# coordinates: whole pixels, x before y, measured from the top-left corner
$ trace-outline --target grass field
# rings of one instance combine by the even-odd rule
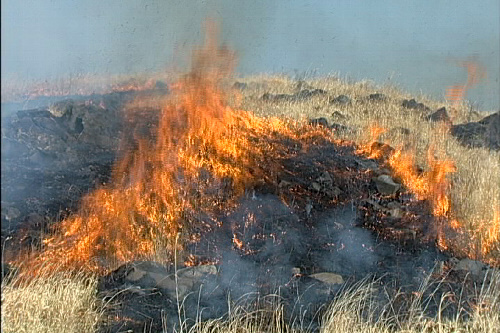
[[[376,125],[387,130],[377,139],[395,147],[400,147],[414,156],[417,164],[424,169],[429,168],[428,153],[431,146],[437,158],[453,161],[457,171],[450,174],[450,216],[460,222],[460,237],[449,239],[447,245],[451,252],[458,256],[467,256],[498,265],[500,261],[500,245],[498,211],[500,204],[500,153],[480,148],[465,148],[440,125],[423,120],[417,112],[410,111],[400,106],[403,99],[415,98],[434,110],[445,105],[450,108],[445,102],[432,100],[422,96],[411,96],[392,87],[377,87],[367,82],[348,82],[334,77],[316,78],[299,81],[283,76],[258,76],[239,79],[248,85],[233,102],[242,109],[252,111],[261,117],[276,116],[298,119],[325,117],[331,122],[340,123],[355,130],[339,132],[339,137],[362,145],[372,140],[369,129]],[[2,331],[7,332],[95,332],[103,317],[104,305],[100,304],[96,294],[97,276],[71,272],[42,275],[28,282],[14,279],[10,282],[2,282]],[[423,315],[424,300],[415,295],[410,312],[400,315],[390,302],[382,312],[372,307],[372,284],[369,280],[348,290],[328,308],[322,318],[320,332],[498,332],[500,325],[500,272],[494,271],[489,283],[477,292],[477,306],[467,321],[458,313],[453,321],[439,316],[428,318]],[[236,310],[227,318],[200,323],[184,330],[192,332],[307,332],[309,328],[286,322],[283,310],[278,306],[272,309]],[[327,94],[299,101],[268,102],[261,98],[264,93],[283,93],[292,94],[307,87],[326,90]],[[469,105],[464,103],[451,112],[454,123],[479,120],[483,115],[472,111]],[[331,105],[330,99],[342,94],[348,95],[352,102],[344,105]],[[370,101],[366,96],[378,92],[388,96],[384,101]],[[407,128],[410,134],[403,134],[397,128]],[[335,111],[346,117],[339,120]]]

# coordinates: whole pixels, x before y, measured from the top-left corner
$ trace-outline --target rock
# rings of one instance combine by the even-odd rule
[[[470,147],[482,147],[494,150],[500,150],[500,111],[484,118],[478,122],[474,122],[462,124],[454,125],[451,128],[451,134],[457,138],[461,144]]]
[[[334,111],[331,116],[332,116],[332,118],[336,121],[342,121],[347,119],[348,117],[344,115],[338,111]]]
[[[430,109],[422,103],[418,103],[415,99],[406,100],[406,99],[402,101],[402,106],[409,109],[412,109],[424,111],[429,111]]]
[[[343,105],[351,103],[351,99],[346,95],[340,95],[330,100],[330,104],[336,104]]]
[[[319,192],[321,189],[322,188],[320,184],[316,182],[312,182],[311,184],[311,188],[314,190]]]
[[[332,184],[333,180],[330,174],[326,171],[324,171],[321,175],[321,176],[317,178],[317,182],[318,181],[321,183]]]
[[[317,89],[311,90],[304,89],[295,94],[275,94],[265,93],[261,98],[266,101],[278,102],[283,101],[296,102],[306,100],[310,98],[315,96],[326,95],[326,91],[321,89]]]
[[[409,129],[402,127],[396,127],[389,130],[388,134],[397,134],[406,136],[411,134],[409,133],[411,133]]]
[[[330,129],[337,131],[350,132],[352,132],[352,129],[344,125],[339,124],[335,123],[334,123],[330,125]]]
[[[445,107],[443,107],[426,117],[426,120],[434,122],[442,121],[443,122],[451,123],[451,120],[447,112]]]
[[[403,217],[403,211],[399,208],[394,208],[389,210],[389,213],[392,218],[399,219]]]
[[[377,189],[381,194],[388,195],[392,195],[394,194],[400,189],[401,185],[399,184],[394,182],[392,178],[388,175],[381,175],[374,179]]]
[[[212,264],[206,264],[208,265],[203,265],[193,266],[177,270],[177,274],[178,278],[200,279],[206,276],[207,275],[216,275],[218,271],[218,270],[216,266]]]
[[[316,273],[308,276],[329,285],[343,284],[344,280],[341,275],[333,273],[327,272],[320,272],[322,273]]]
[[[329,127],[328,123],[327,119],[323,117],[319,118],[311,119],[309,122],[310,125],[315,126]]]
[[[381,154],[381,156],[391,156],[392,153],[396,150],[389,145],[385,143],[377,142],[373,142],[370,147],[370,151],[373,152],[380,152]]]
[[[386,95],[385,95],[381,93],[376,93],[374,94],[370,94],[369,96],[369,100],[374,101],[385,101],[387,99]]]
[[[73,100],[69,99],[70,100],[66,100],[55,103],[49,106],[48,111],[55,117],[57,117],[70,116],[75,105],[75,103]]]
[[[239,82],[238,81],[234,83],[233,86],[234,89],[243,90],[247,88],[248,87],[247,83]]]
[[[460,271],[466,273],[471,274],[475,279],[480,280],[483,278],[488,266],[480,261],[470,259],[466,258],[466,259],[459,260],[452,269],[452,270],[456,271]]]
[[[101,285],[101,289],[108,289],[112,287],[120,289],[128,288],[132,285],[141,289],[159,289],[168,297],[172,300],[176,300],[178,296],[182,300],[187,294],[193,291],[203,283],[205,277],[209,275],[217,275],[217,269],[215,265],[203,265],[183,268],[176,271],[170,267],[166,267],[157,263],[146,261],[134,262],[123,265],[108,276]],[[177,273],[177,280],[175,274],[175,273]]]
[[[392,209],[401,209],[401,204],[395,201],[392,201],[386,204],[387,208]]]
[[[160,80],[157,80],[155,83],[155,89],[160,90],[168,91],[169,89],[168,84]]]

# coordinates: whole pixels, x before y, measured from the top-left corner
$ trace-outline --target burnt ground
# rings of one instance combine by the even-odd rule
[[[334,299],[343,288],[369,275],[377,279],[378,292],[376,297],[382,303],[400,291],[414,292],[433,270],[437,280],[446,274],[447,281],[431,297],[428,308],[429,316],[434,314],[441,294],[466,287],[472,290],[483,280],[486,266],[476,262],[462,264],[463,269],[444,269],[458,264],[450,254],[440,252],[435,244],[436,222],[425,202],[418,201],[402,187],[389,178],[385,188],[379,182],[391,173],[380,162],[355,155],[355,147],[324,142],[288,155],[281,160],[282,169],[272,178],[247,191],[234,210],[216,217],[223,226],[200,214],[205,229],[199,229],[198,241],[188,246],[190,268],[181,263],[176,267],[149,262],[131,262],[101,278],[99,295],[104,299],[113,298],[114,303],[103,331],[131,330],[142,332],[145,326],[160,331],[163,317],[170,317],[169,327],[177,326],[177,302],[183,300],[184,315],[188,323],[199,316],[204,319],[225,316],[230,302],[265,303],[263,296],[272,293],[280,295],[274,302],[283,302],[288,317],[302,320],[314,328],[323,305]],[[54,107],[20,111],[2,119],[2,244],[8,247],[35,245],[52,224],[76,210],[83,195],[110,181],[113,163],[130,142],[120,145],[120,139],[135,136],[129,131],[151,132],[155,123],[155,110],[144,110],[143,122],[137,126],[129,123],[121,109],[139,93],[126,92],[92,96],[85,100],[57,102]],[[452,304],[447,308],[450,314],[460,305]],[[329,126],[322,121],[314,121],[316,126]],[[409,299],[400,300],[402,310]],[[466,284],[463,279],[467,273],[470,277]]]

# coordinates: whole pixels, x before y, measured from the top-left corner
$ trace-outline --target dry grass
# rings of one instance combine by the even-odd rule
[[[448,333],[456,332],[471,333],[475,332],[496,333],[500,325],[500,271],[489,271],[489,280],[478,292],[470,319],[465,320],[459,312],[450,319],[445,319],[442,315],[449,299],[454,299],[449,293],[442,296],[438,311],[434,317],[425,316],[427,299],[421,296],[430,286],[428,279],[415,296],[407,301],[404,312],[394,297],[384,304],[376,301],[379,286],[375,281],[365,280],[344,290],[326,310],[323,314],[319,329],[320,333],[349,333],[353,332],[392,333]],[[2,332],[97,332],[101,313],[95,294],[96,279],[83,274],[59,274],[45,275],[27,282],[16,280],[9,283],[2,283]],[[276,302],[274,306],[250,310],[246,307],[237,307],[224,319],[216,319],[197,323],[189,328],[182,322],[180,332],[199,333],[247,333],[260,332],[283,333],[306,333],[312,331],[311,327],[288,322],[283,306]],[[457,298],[460,291],[456,290]]]
[[[430,145],[434,146],[437,155],[454,160],[458,171],[451,176],[452,183],[451,194],[453,215],[464,224],[470,244],[454,244],[457,254],[465,247],[476,251],[484,235],[492,225],[494,209],[500,205],[500,153],[486,150],[465,148],[438,126],[423,120],[416,113],[400,107],[402,99],[414,98],[435,110],[445,104],[428,99],[424,96],[412,96],[403,93],[392,87],[375,87],[369,82],[348,83],[333,77],[306,81],[305,85],[326,90],[328,96],[319,96],[300,102],[265,102],[260,97],[265,93],[293,93],[298,91],[297,82],[283,76],[259,76],[241,79],[249,85],[242,93],[241,107],[263,116],[281,116],[299,119],[321,117],[354,128],[354,132],[338,133],[341,138],[352,140],[360,144],[370,140],[368,128],[375,124],[389,130],[380,139],[395,147],[401,146],[414,151],[418,164],[425,168],[427,164],[426,156]],[[445,319],[438,315],[431,318],[424,316],[425,300],[416,297],[403,321],[399,318],[394,301],[381,308],[377,307],[373,299],[375,284],[367,282],[345,291],[324,313],[320,333],[369,332],[399,332],[403,333],[430,332],[498,332],[500,325],[500,273],[496,271],[491,281],[480,289],[475,308],[468,321],[458,314],[454,319]],[[9,283],[2,282],[2,330],[6,332],[95,332],[102,313],[96,295],[96,278],[79,273],[58,273],[43,276],[26,282],[15,280]],[[191,333],[308,332],[308,327],[298,327],[286,322],[283,308],[279,306],[271,310],[245,311],[234,311],[228,318],[198,323],[190,328],[183,327]],[[480,116],[471,112],[468,105],[464,104],[454,114],[454,123],[478,120]],[[328,100],[341,94],[349,95],[353,103],[341,106],[331,105]],[[376,102],[366,100],[369,93],[381,92],[388,96],[388,100]],[[500,246],[497,242],[484,260],[497,260],[500,256]],[[344,120],[334,119],[332,115],[336,110],[348,117]],[[399,127],[410,129],[410,136],[392,130]]]
[[[482,148],[467,148],[461,145],[442,124],[429,122],[421,117],[422,112],[404,108],[401,104],[404,99],[414,98],[434,111],[443,106],[450,110],[454,124],[478,120],[486,115],[472,111],[470,105],[464,102],[454,109],[444,101],[440,102],[430,99],[425,96],[412,96],[390,86],[378,87],[369,82],[356,82],[352,83],[333,77],[296,81],[284,76],[258,76],[239,80],[248,84],[246,89],[242,91],[242,108],[263,116],[278,116],[302,119],[324,117],[331,122],[342,124],[354,130],[337,133],[340,138],[353,141],[361,146],[372,139],[369,129],[373,126],[383,127],[387,130],[378,140],[414,154],[417,164],[425,169],[429,167],[427,157],[430,146],[438,159],[454,161],[458,171],[450,175],[451,218],[456,219],[460,222],[462,235],[456,240],[450,240],[450,248],[457,256],[468,256],[486,261],[496,265],[500,264],[500,241],[498,220],[495,224],[495,210],[499,213],[500,201],[500,153]],[[293,94],[304,88],[324,89],[327,94],[300,101],[289,101],[269,102],[261,98],[264,93],[275,93]],[[351,103],[343,105],[330,104],[329,100],[342,94],[351,97]],[[367,96],[374,93],[383,93],[388,99],[381,101],[370,101]],[[481,248],[487,237],[496,238],[487,252],[482,253]],[[339,112],[347,118],[343,119],[335,118],[334,111]],[[409,136],[400,132],[401,127],[410,130]]]
[[[50,273],[51,268],[44,268],[45,273],[35,278],[25,279],[14,276],[10,282],[4,279],[1,286],[2,292],[1,314],[2,324],[2,332],[11,332],[16,333],[27,332],[32,333],[41,332],[65,332],[69,333],[96,332],[101,316],[102,310],[96,295],[97,279],[84,273]]]

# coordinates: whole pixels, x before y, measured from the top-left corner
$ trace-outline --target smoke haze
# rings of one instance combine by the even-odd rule
[[[2,80],[12,77],[27,79],[47,79],[79,73],[132,73],[159,70],[185,61],[192,46],[200,42],[203,35],[203,22],[208,15],[222,21],[222,37],[239,55],[238,73],[244,75],[264,72],[321,75],[335,73],[355,79],[370,79],[380,84],[391,82],[414,93],[422,92],[442,100],[447,86],[466,83],[468,73],[455,63],[473,56],[485,68],[489,77],[469,91],[467,97],[483,110],[499,109],[500,5],[496,0],[472,1],[357,1],[341,2],[313,1],[137,1],[80,1],[32,0],[14,1],[2,0]]]

